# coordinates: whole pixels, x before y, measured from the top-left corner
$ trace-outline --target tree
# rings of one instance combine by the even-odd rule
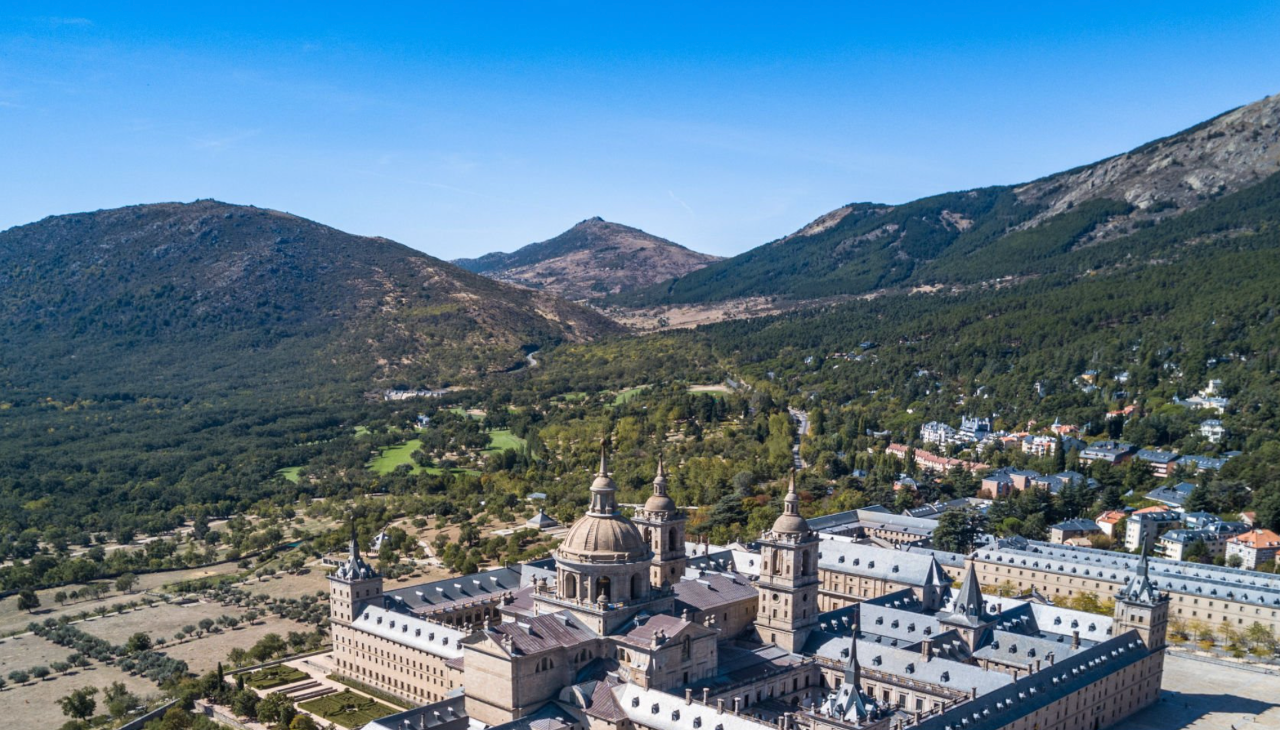
[[[126,643],[125,648],[126,652],[131,654],[143,652],[149,650],[152,646],[152,641],[148,634],[144,632],[138,632],[130,636]]]
[[[257,707],[257,720],[267,723],[276,723],[287,726],[296,714],[292,700],[285,694],[278,692],[269,694],[260,701]]]
[[[24,684],[29,681],[30,676],[26,671],[18,670],[13,670],[8,675],[8,679],[18,685]]]
[[[115,583],[116,590],[123,593],[130,592],[134,586],[138,583],[138,577],[132,573],[124,573],[116,578]]]
[[[43,680],[51,674],[51,670],[46,666],[40,665],[31,668],[30,671],[33,677],[37,679]]]
[[[1226,559],[1226,566],[1233,568],[1240,568],[1244,562],[1239,554],[1228,555]]]
[[[299,714],[294,717],[289,726],[289,730],[319,730],[319,727],[310,715]]]
[[[139,704],[139,699],[129,691],[123,683],[117,681],[108,686],[104,691],[104,701],[110,714],[117,719],[124,717],[127,713]]]
[[[241,690],[236,692],[232,698],[231,705],[231,709],[237,716],[252,719],[256,719],[259,700],[257,694],[250,690]]]
[[[33,590],[28,589],[20,591],[17,604],[18,609],[30,612],[39,607],[41,604],[40,600]]]
[[[949,552],[967,554],[972,548],[981,533],[979,521],[974,514],[961,510],[950,510],[943,513],[938,520],[938,525],[933,534],[933,543],[938,549]]]
[[[78,720],[84,720],[92,716],[96,709],[96,702],[93,697],[98,691],[96,687],[84,687],[73,691],[68,695],[57,701],[64,714]]]
[[[68,595],[66,591],[59,591],[55,593],[54,601],[60,605],[64,605],[68,599]]]

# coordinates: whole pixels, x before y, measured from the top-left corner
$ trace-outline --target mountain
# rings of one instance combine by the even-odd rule
[[[1260,183],[1280,170],[1280,96],[1272,96],[1120,155],[1018,186],[996,186],[935,196],[900,205],[854,203],[830,212],[793,234],[686,275],[631,293],[611,297],[607,303],[628,306],[696,304],[762,296],[796,300],[866,295],[892,289],[920,290],[991,285],[1061,271],[1081,273],[1126,262],[1132,253],[1125,240],[1150,228],[1165,226],[1198,207]]]
[[[496,282],[386,239],[355,236],[287,213],[209,201],[186,204],[157,204],[54,217],[0,232],[0,486],[0,514],[20,525],[78,512],[110,511],[122,492],[173,508],[204,493],[204,501],[254,493],[274,469],[288,466],[300,444],[334,438],[355,415],[369,408],[365,394],[395,387],[436,387],[521,367],[528,349],[620,333],[620,326],[589,309],[543,293]],[[37,496],[65,496],[59,513]],[[79,475],[42,482],[41,474]],[[77,445],[93,441],[89,455]]]
[[[554,238],[525,246],[512,253],[491,253],[476,259],[464,259],[453,262],[465,269],[504,281],[555,293],[568,299],[582,301],[633,290],[669,279],[683,276],[721,259],[714,256],[698,253],[672,242],[637,229],[595,217],[581,222]]]

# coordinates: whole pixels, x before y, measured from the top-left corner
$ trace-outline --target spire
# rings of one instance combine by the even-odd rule
[[[974,626],[983,623],[985,613],[984,606],[984,600],[973,562],[969,562],[966,574],[958,593],[953,600],[948,620]]]
[[[617,513],[616,494],[615,484],[608,474],[607,453],[607,444],[602,441],[599,468],[590,490],[591,494],[591,500],[588,512],[598,516],[612,516]]]
[[[360,556],[356,526],[353,518],[350,522],[350,533],[349,554],[349,558],[353,561],[359,560]]]
[[[794,468],[790,473],[788,489],[788,493],[784,498],[784,514],[789,515],[799,515],[799,504],[800,500],[796,491],[795,476]]]
[[[653,492],[654,496],[663,497],[667,496],[667,481],[665,472],[664,461],[661,454],[658,459],[657,472],[653,482]]]
[[[347,561],[339,566],[338,570],[333,573],[331,577],[346,581],[367,580],[377,577],[377,573],[361,558],[355,522],[353,517],[350,523],[349,557]]]
[[[1161,598],[1158,591],[1149,579],[1149,566],[1145,546],[1141,552],[1141,556],[1135,571],[1135,575],[1130,579],[1120,593],[1120,597],[1126,600],[1151,604],[1158,602]]]

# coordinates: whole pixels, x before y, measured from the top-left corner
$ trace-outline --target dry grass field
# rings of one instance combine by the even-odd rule
[[[86,611],[91,613],[100,606],[106,607],[141,599],[145,591],[152,591],[175,582],[214,575],[223,575],[236,572],[236,563],[222,563],[206,567],[140,575],[138,585],[131,594],[113,591],[99,600],[70,602],[60,607],[53,598],[60,591],[70,592],[82,589],[84,585],[74,585],[36,591],[41,603],[40,608],[30,613],[17,609],[17,595],[0,600],[0,635],[22,630],[32,621],[41,621],[66,615],[73,616]]]
[[[0,677],[6,678],[12,670],[28,670],[33,667],[42,665],[46,667],[56,661],[64,661],[74,650],[56,645],[43,638],[30,634],[0,641]],[[0,700],[0,705],[5,704]]]
[[[282,573],[263,579],[254,578],[238,584],[239,588],[252,595],[264,594],[272,598],[299,598],[305,595],[313,595],[319,590],[327,596],[329,587],[324,568],[315,562],[307,573],[294,575]]]
[[[130,691],[143,699],[160,694],[154,685],[141,677],[133,677],[111,666],[96,665],[89,669],[21,686],[9,686],[0,693],[0,706],[4,713],[0,725],[6,728],[59,728],[68,720],[57,704],[58,699],[67,695],[76,689],[87,686],[103,688],[117,681],[123,682]],[[99,696],[99,711],[103,707]]]
[[[207,634],[199,639],[161,648],[167,656],[187,662],[191,672],[199,674],[214,668],[221,661],[225,662],[229,653],[235,648],[248,649],[268,633],[275,633],[284,638],[290,631],[307,633],[314,631],[314,627],[305,625],[286,619],[271,617],[251,626],[244,625],[232,631],[224,631],[218,634]]]
[[[182,606],[166,604],[159,604],[150,608],[142,608],[101,618],[95,618],[76,624],[81,630],[114,644],[124,644],[133,633],[144,632],[154,639],[163,637],[167,641],[172,639],[174,634],[187,625],[196,625],[203,618],[215,619],[223,615],[230,615],[240,619],[242,611],[215,603],[194,603]]]

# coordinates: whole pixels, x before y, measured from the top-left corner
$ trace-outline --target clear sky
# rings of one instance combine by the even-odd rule
[[[1255,2],[957,3],[510,3],[341,3],[140,3],[25,3],[0,3],[0,229],[57,214],[147,202],[212,198],[285,210],[356,233],[386,236],[444,258],[476,255],[549,238],[590,215],[630,224],[706,252],[731,255],[790,232],[825,212],[852,201],[900,202],[948,190],[1018,182],[1111,155],[1280,90],[1280,2]]]

